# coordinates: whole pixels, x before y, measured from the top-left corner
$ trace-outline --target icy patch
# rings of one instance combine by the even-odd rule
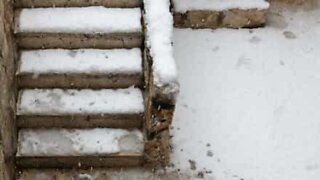
[[[42,8],[22,9],[19,16],[18,21],[18,32],[31,32],[54,33],[104,33],[127,32],[141,32],[141,12],[140,8],[134,8],[126,9],[116,8],[94,7],[87,7],[77,8]]]
[[[137,153],[143,152],[143,136],[141,132],[137,130],[130,131],[119,129],[111,129],[106,128],[102,129],[97,129],[83,130],[77,129],[73,130],[63,129],[38,129],[28,130],[30,129],[20,130],[19,135],[18,156],[69,156],[92,155],[105,155],[109,154],[126,152]],[[128,136],[132,137],[127,141],[128,144],[124,145],[119,141],[123,138]],[[130,145],[135,144],[135,147]]]
[[[130,133],[123,136],[119,139],[119,147],[122,153],[123,152],[132,152],[132,151],[136,152],[140,152],[142,151],[141,147],[145,146],[143,145],[144,143],[139,139],[141,138],[137,138],[137,135],[133,133]]]
[[[267,1],[263,0],[173,0],[174,7],[176,12],[185,13],[186,11],[193,10],[202,10],[221,11],[231,9],[241,9],[245,10],[252,9],[258,9],[260,10],[269,8],[269,4]]]
[[[141,50],[137,48],[129,50],[123,49],[105,50],[93,49],[82,49],[74,50],[58,49],[38,50],[26,51],[22,51],[20,60],[21,62],[20,66],[19,73],[50,74],[52,73],[59,74],[70,74],[74,73],[83,74],[117,74],[122,73],[129,74],[142,73],[142,69]]]
[[[18,114],[22,115],[59,115],[82,114],[108,114],[131,113],[141,113],[144,111],[143,98],[142,93],[140,89],[132,88],[126,89],[120,89],[114,90],[110,89],[98,90],[91,90],[87,89],[81,90],[73,90],[51,89],[43,89],[27,90],[23,90],[20,95],[20,101],[18,104]]]
[[[172,36],[173,30],[173,19],[172,15],[169,10],[170,4],[169,0],[144,0],[145,10],[145,18],[147,29],[147,45],[150,50],[150,54],[153,60],[153,68],[154,82],[156,86],[162,89],[162,93],[169,94],[176,94],[179,89],[177,79],[177,74],[176,65],[175,61],[173,57]]]

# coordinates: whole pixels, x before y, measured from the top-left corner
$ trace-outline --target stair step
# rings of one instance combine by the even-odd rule
[[[15,0],[15,2],[14,6],[17,8],[27,8],[48,7],[75,7],[96,6],[103,6],[111,8],[128,8],[141,7],[142,5],[142,0],[89,0],[39,0]]]
[[[36,50],[21,51],[19,67],[17,73],[19,87],[26,88],[109,88],[126,88],[133,85],[142,86],[143,81],[142,78],[142,57],[140,49],[136,48],[131,50],[123,49],[106,50],[92,49],[80,49],[74,50],[58,49]]]
[[[185,13],[185,12],[194,10],[211,11],[223,11],[233,9],[240,9],[244,10],[255,9],[259,10],[262,9],[268,9],[269,5],[268,1],[264,0],[244,0],[240,1],[228,0],[214,0],[198,2],[193,0],[172,0],[174,6],[174,10],[177,12]]]
[[[47,89],[28,89],[20,91],[17,108],[17,121],[18,127],[25,128],[48,127],[79,128],[107,127],[114,128],[130,128],[141,127],[142,123],[144,108],[144,102],[141,90],[136,88],[129,88],[127,89],[118,89],[114,90],[110,89],[94,90],[87,89],[79,90]]]
[[[84,7],[82,8],[34,8],[18,10],[16,13],[16,24],[15,31],[18,43],[21,48],[28,49],[55,48],[64,48],[68,49],[83,48],[129,48],[140,47],[142,44],[143,38],[141,22],[141,9],[139,8],[122,9],[118,8],[92,7]]]
[[[197,29],[210,28],[214,29],[219,28],[254,28],[262,26],[266,23],[267,17],[267,11],[269,7],[269,2],[265,0],[243,0],[239,1],[229,0],[212,0],[202,1],[200,4],[198,1],[190,0],[172,0],[174,15],[174,23],[175,27],[180,28],[193,28]]]
[[[35,168],[39,167],[44,168],[70,168],[77,167],[81,168],[94,167],[108,167],[131,166],[138,166],[142,164],[142,156],[144,149],[144,145],[142,132],[138,130],[131,130],[131,131],[119,129],[99,128],[101,129],[23,129],[19,131],[18,140],[18,149],[16,158],[17,166],[24,168]]]

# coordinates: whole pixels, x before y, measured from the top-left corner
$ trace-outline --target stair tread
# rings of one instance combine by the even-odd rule
[[[99,6],[100,7],[84,7],[80,8],[76,7],[66,8],[37,8],[23,9],[18,13],[17,22],[16,33],[71,33],[98,34],[121,33],[140,32],[142,31],[141,22],[141,12],[140,8],[130,8],[126,9],[116,8],[107,8]]]
[[[142,74],[142,63],[141,50],[137,48],[129,50],[125,49],[104,50],[98,49],[79,49],[75,50],[57,49],[38,50],[26,51],[21,51],[20,62],[18,73],[19,75],[24,74],[75,74],[98,75],[119,74]]]
[[[57,89],[28,89],[20,91],[18,104],[17,115],[29,115],[38,116],[36,115],[48,116],[81,115],[87,116],[88,115],[97,115],[128,114],[139,114],[144,112],[143,96],[141,90],[136,88],[129,88],[127,89],[117,89],[115,90],[111,89],[93,90],[87,89],[79,90],[67,89],[69,90]]]
[[[136,130],[130,130],[103,128],[97,129],[23,129],[19,131],[17,157],[48,157],[52,156],[56,157],[81,156],[101,156],[122,154],[133,155],[142,154],[144,147],[142,131]]]

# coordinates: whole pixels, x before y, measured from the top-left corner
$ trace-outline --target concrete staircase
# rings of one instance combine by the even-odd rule
[[[77,175],[84,170],[98,169],[109,172],[109,168],[149,167],[164,166],[168,163],[169,141],[169,130],[175,106],[175,101],[179,88],[172,51],[172,16],[169,10],[170,2],[166,1],[132,0],[5,0],[0,2],[0,123],[0,179],[33,179],[43,172],[50,172],[48,179],[57,179],[59,173],[73,169]],[[151,10],[160,7],[160,11]]]
[[[48,1],[28,0],[17,0],[15,4],[15,33],[19,55],[16,76],[19,91],[18,96],[16,117],[18,132],[18,140],[16,160],[16,165],[19,170],[34,168],[72,168],[125,167],[139,166],[143,165],[145,136],[143,132],[144,109],[144,96],[143,49],[142,2],[138,0],[102,0],[86,1],[52,0]]]

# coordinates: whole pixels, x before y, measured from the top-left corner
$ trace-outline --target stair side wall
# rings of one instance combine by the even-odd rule
[[[169,130],[172,122],[175,109],[176,98],[178,91],[176,91],[172,94],[165,93],[164,89],[159,88],[154,82],[153,61],[148,44],[146,39],[145,44],[143,55],[145,92],[145,113],[144,130],[147,138],[145,144],[144,162],[146,167],[164,167],[170,164],[170,159],[169,154],[171,149],[170,144],[170,135]],[[144,24],[145,34],[147,26]]]
[[[7,180],[14,179],[15,167],[14,159],[16,150],[16,139],[15,112],[15,96],[16,92],[15,79],[15,62],[16,54],[15,41],[13,35],[13,0],[1,0],[0,3],[0,133],[1,137],[0,154],[0,179]]]

